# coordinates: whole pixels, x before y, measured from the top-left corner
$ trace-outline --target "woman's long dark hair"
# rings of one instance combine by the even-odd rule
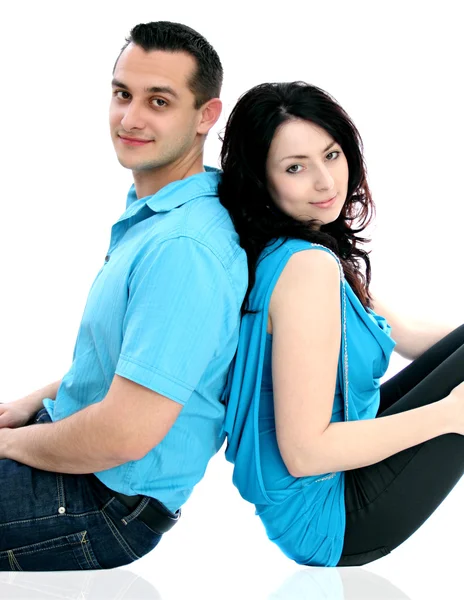
[[[303,82],[287,83],[267,83],[256,86],[242,96],[232,111],[225,129],[221,154],[221,163],[223,174],[218,190],[220,201],[229,212],[248,259],[249,284],[242,308],[242,312],[247,312],[249,295],[255,281],[256,266],[261,253],[270,242],[278,238],[297,238],[328,246],[339,258],[347,280],[364,307],[372,307],[369,289],[371,270],[368,252],[358,247],[367,242],[368,238],[356,237],[369,225],[375,209],[367,182],[360,135],[350,118],[332,97],[321,89]],[[266,161],[272,140],[278,127],[285,122],[294,119],[309,121],[323,128],[341,147],[347,159],[349,176],[346,202],[338,218],[333,222],[315,229],[316,220],[299,221],[282,212],[274,203],[268,191],[266,176]],[[365,273],[361,270],[359,260],[364,261]],[[358,221],[358,229],[352,228],[353,221]]]

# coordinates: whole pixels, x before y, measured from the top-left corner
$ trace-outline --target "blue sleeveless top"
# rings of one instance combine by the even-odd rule
[[[268,311],[271,296],[278,279],[291,256],[296,252],[315,248],[329,252],[337,261],[340,271],[340,289],[342,334],[335,395],[331,422],[375,418],[380,402],[380,378],[385,374],[395,343],[390,336],[391,329],[386,320],[370,310],[365,309],[345,279],[341,265],[336,255],[324,246],[296,239],[278,239],[264,250],[257,265],[255,284],[250,294],[249,308],[257,313],[244,315],[241,326],[238,349],[232,364],[223,398],[227,406],[224,427],[227,437],[226,459],[234,464],[233,481],[243,498],[254,504],[269,537],[290,558],[301,564],[320,566],[336,566],[342,553],[345,525],[344,472],[296,478],[290,475],[280,455],[276,437],[272,385],[272,336],[267,333]]]

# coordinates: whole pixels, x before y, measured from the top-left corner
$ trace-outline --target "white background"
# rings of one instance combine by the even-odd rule
[[[77,3],[18,1],[1,3],[0,67],[1,203],[0,257],[1,273],[1,401],[10,401],[61,377],[67,371],[88,289],[107,252],[111,226],[123,212],[131,173],[122,169],[114,156],[107,121],[112,66],[132,25],[153,20],[181,21],[200,31],[219,52],[225,71],[223,118],[207,140],[206,163],[216,166],[220,147],[217,136],[238,96],[255,84],[268,81],[303,79],[327,90],[343,105],[361,132],[377,214],[372,247],[373,283],[381,296],[406,313],[419,313],[457,325],[464,320],[462,296],[463,108],[462,74],[463,46],[459,2],[312,2],[227,2],[81,1]],[[464,584],[461,575],[464,542],[463,493],[462,481],[420,531],[389,556],[363,569],[303,569],[290,562],[267,539],[252,507],[241,500],[231,481],[231,468],[221,453],[211,461],[206,477],[196,488],[180,522],[153,553],[108,578],[108,574],[0,574],[0,598],[29,597],[115,598],[297,599],[411,598],[463,598]],[[408,363],[400,358],[393,358],[388,377]],[[388,580],[401,591],[388,591]]]

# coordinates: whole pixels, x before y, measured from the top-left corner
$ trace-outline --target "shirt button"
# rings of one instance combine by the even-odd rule
[[[107,263],[110,259],[110,255],[107,255],[105,258],[105,263]]]

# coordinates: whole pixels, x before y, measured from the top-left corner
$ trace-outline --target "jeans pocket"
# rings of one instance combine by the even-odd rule
[[[0,571],[57,571],[101,569],[92,548],[87,531],[83,531],[74,534],[62,536],[38,543],[0,552]]]
[[[155,531],[146,524],[137,518],[149,500],[145,498],[132,508],[127,508],[118,498],[114,497],[105,505],[101,512],[112,535],[127,556],[129,563],[137,560],[155,548],[161,539],[162,535]]]

